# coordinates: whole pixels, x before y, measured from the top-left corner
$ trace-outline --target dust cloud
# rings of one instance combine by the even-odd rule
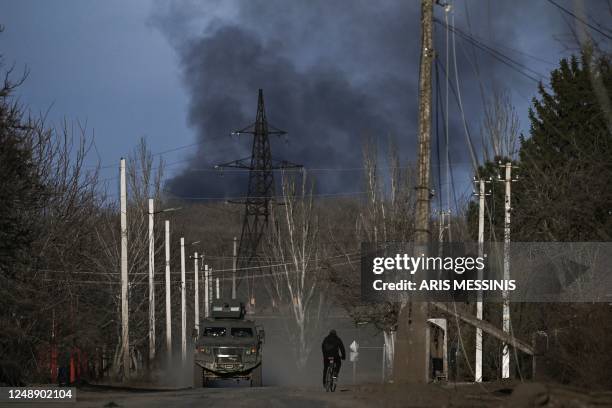
[[[382,356],[383,336],[373,327],[368,325],[356,327],[353,321],[339,309],[334,309],[327,317],[320,319],[317,328],[307,333],[310,340],[310,351],[303,368],[298,368],[297,346],[290,341],[289,331],[293,325],[289,316],[278,313],[266,313],[262,315],[248,315],[248,319],[253,320],[264,328],[266,336],[263,352],[262,366],[264,386],[320,386],[322,382],[322,373],[323,363],[321,349],[321,342],[331,329],[335,329],[345,345],[347,359],[343,361],[339,377],[339,384],[382,383]],[[148,379],[133,379],[131,384],[146,383],[149,387],[170,388],[184,388],[191,387],[193,383],[193,344],[191,340],[188,344],[187,358],[184,365],[181,360],[180,348],[176,347],[173,351],[173,357],[169,363],[162,357],[159,368],[148,373]],[[229,379],[210,382],[207,386],[216,388],[221,387],[249,387],[249,382]],[[349,346],[355,339],[360,347],[358,361],[354,363],[349,361]]]
[[[296,348],[289,339],[288,330],[291,326],[291,321],[289,317],[278,313],[259,316],[255,315],[249,318],[255,320],[258,325],[262,325],[266,333],[266,339],[263,351],[263,386],[320,386],[322,382],[322,375],[323,363],[321,349],[321,342],[331,329],[335,329],[344,343],[348,358],[343,362],[339,378],[339,384],[353,384],[353,363],[349,361],[349,346],[354,339],[363,347],[359,352],[359,357],[355,367],[355,383],[363,383],[382,382],[382,354],[383,336],[374,328],[370,326],[355,327],[353,321],[339,310],[333,310],[329,316],[320,320],[317,329],[308,333],[310,340],[310,351],[304,368],[298,370]],[[236,381],[218,381],[213,386],[236,386]]]

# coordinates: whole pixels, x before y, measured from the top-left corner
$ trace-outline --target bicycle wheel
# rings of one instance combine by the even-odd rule
[[[333,372],[333,368],[331,364],[327,369],[325,379],[325,388],[326,392],[328,392],[332,391],[332,386],[334,386]]]
[[[337,383],[337,379],[335,378],[334,377],[335,367],[335,363],[329,368],[331,369],[331,373],[330,377],[331,377],[330,387],[330,391],[333,392],[336,390]]]

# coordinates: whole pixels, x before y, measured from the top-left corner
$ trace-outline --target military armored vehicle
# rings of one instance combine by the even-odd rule
[[[194,359],[194,387],[206,387],[209,381],[217,379],[225,379],[248,380],[251,386],[262,386],[262,348],[265,338],[264,328],[256,325],[254,321],[245,319],[245,309],[244,304],[234,301],[212,303],[211,318],[202,319],[200,323],[200,331],[195,342]]]

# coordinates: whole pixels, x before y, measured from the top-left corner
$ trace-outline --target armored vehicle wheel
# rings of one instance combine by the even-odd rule
[[[251,372],[251,387],[259,387],[263,386],[262,377],[262,364],[261,364]]]

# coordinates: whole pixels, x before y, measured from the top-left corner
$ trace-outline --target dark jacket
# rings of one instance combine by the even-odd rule
[[[343,360],[346,358],[344,346],[342,340],[338,336],[333,334],[329,334],[323,341],[322,346],[322,350],[324,358],[331,357],[340,358]]]

